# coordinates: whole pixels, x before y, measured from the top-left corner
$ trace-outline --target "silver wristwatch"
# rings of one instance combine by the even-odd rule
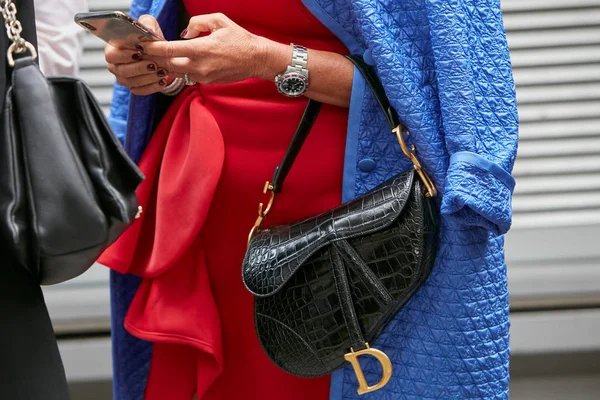
[[[307,68],[308,58],[308,52],[306,47],[291,43],[293,51],[292,56],[292,61],[285,72],[276,76],[275,79],[275,83],[279,92],[288,97],[298,97],[304,94],[308,88],[309,84],[309,72]]]

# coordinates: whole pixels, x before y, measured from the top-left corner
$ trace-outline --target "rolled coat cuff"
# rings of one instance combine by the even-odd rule
[[[441,212],[447,218],[465,226],[485,228],[495,235],[502,235],[508,231],[512,222],[512,195],[515,185],[515,181],[511,174],[495,163],[476,153],[465,151],[455,153],[451,156],[449,167],[444,185],[444,194],[442,199]]]

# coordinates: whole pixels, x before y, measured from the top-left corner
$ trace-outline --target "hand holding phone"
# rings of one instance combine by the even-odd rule
[[[76,23],[88,31],[112,46],[121,49],[136,49],[142,42],[164,40],[162,37],[127,14],[119,11],[113,11],[109,12],[98,12],[78,13],[73,17]]]
[[[165,70],[152,60],[145,57],[137,46],[145,42],[152,41],[164,40],[159,26],[156,20],[150,16],[145,16],[141,24],[122,12],[106,12],[102,13],[91,13],[79,14],[75,16],[75,21],[80,25],[109,44],[105,49],[105,55],[108,70],[115,76],[118,83],[128,88],[134,95],[148,95],[162,91],[172,79]]]

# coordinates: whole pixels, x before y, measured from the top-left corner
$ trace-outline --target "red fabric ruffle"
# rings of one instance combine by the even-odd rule
[[[224,162],[224,144],[220,129],[212,115],[205,107],[200,92],[188,87],[176,100],[162,120],[138,165],[146,178],[138,190],[139,201],[144,210],[142,216],[100,257],[99,262],[121,273],[133,274],[144,278],[133,300],[125,320],[125,328],[136,337],[163,345],[155,346],[150,377],[146,393],[146,400],[173,398],[189,398],[197,390],[200,399],[223,369],[223,350],[220,318],[211,290],[202,240],[200,232],[206,219]],[[174,365],[168,359],[176,359],[181,368],[176,371],[163,371],[160,366]],[[203,379],[185,376],[195,370]],[[205,387],[195,387],[198,381]],[[196,352],[190,351],[188,346],[195,348]]]

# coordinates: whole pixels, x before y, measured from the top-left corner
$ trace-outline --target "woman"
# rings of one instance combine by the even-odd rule
[[[139,159],[147,178],[139,194],[146,213],[101,260],[117,271],[112,277],[116,398],[175,399],[327,399],[356,399],[356,380],[350,367],[336,372],[330,377],[303,379],[285,374],[270,363],[258,344],[252,321],[252,297],[244,290],[239,274],[248,231],[254,221],[261,188],[283,156],[309,97],[326,103],[270,217],[269,224],[295,221],[349,200],[408,166],[362,78],[341,54],[363,54],[368,63],[375,65],[392,103],[412,133],[423,163],[442,192],[442,228],[439,255],[432,275],[379,338],[377,346],[392,356],[395,371],[388,386],[364,397],[379,399],[398,398],[506,398],[508,381],[508,302],[501,236],[510,227],[510,201],[514,181],[509,173],[515,157],[517,124],[513,82],[498,3],[475,6],[468,0],[438,1],[299,0],[248,2],[229,0],[208,2],[182,1],[191,19],[178,42],[145,43],[136,51],[106,49],[107,62],[118,81],[111,113],[112,124],[134,158]],[[171,40],[177,35],[178,1],[137,1],[131,7],[134,16],[150,12],[159,18],[141,17],[141,21]],[[306,54],[290,42],[308,47],[309,89],[282,86],[287,66],[299,69]],[[176,78],[199,82],[184,89],[163,114],[165,100],[180,83]],[[375,382],[379,374],[374,360],[361,360],[368,379]],[[303,96],[291,98],[277,92],[288,92],[296,90]]]

